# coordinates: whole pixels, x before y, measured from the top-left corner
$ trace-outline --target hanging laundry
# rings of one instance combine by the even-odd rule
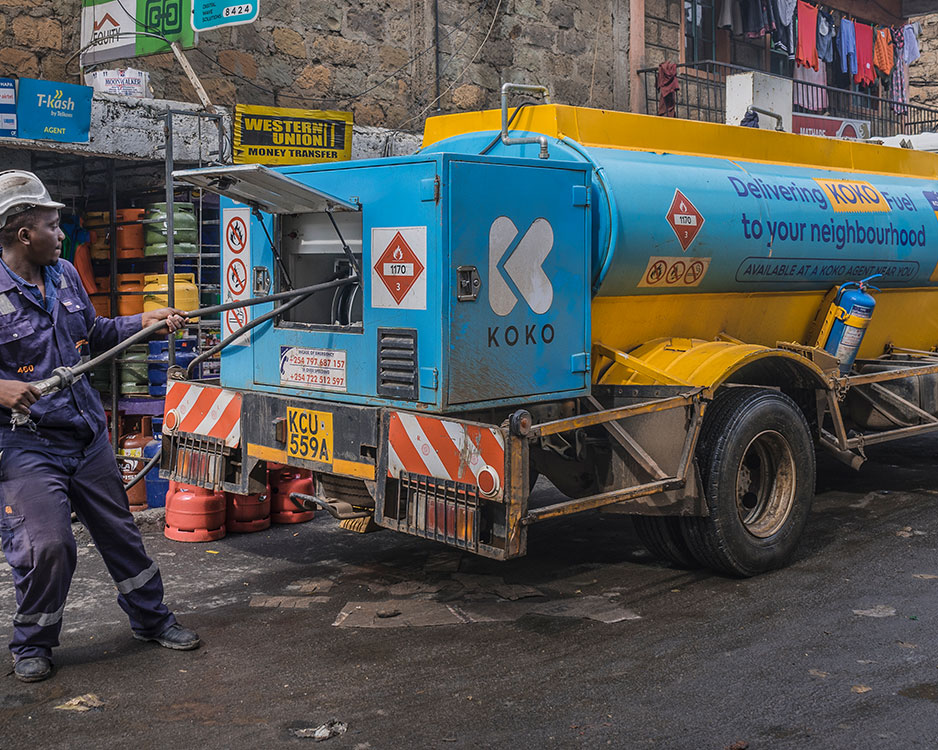
[[[836,34],[833,17],[825,10],[818,8],[817,31],[817,43],[818,59],[831,64],[833,60],[834,38]]]
[[[818,67],[818,58],[816,42],[817,20],[817,8],[805,2],[798,0],[797,5],[798,31],[798,38],[796,60],[797,64],[806,67],[810,67],[816,71]]]
[[[680,85],[677,76],[677,70],[675,62],[665,61],[658,66],[656,78],[656,87],[659,95],[657,111],[658,115],[670,117],[676,117],[677,92],[679,91]]]
[[[836,45],[841,64],[841,72],[846,73],[857,74],[858,69],[857,64],[857,58],[855,32],[854,23],[846,18],[842,18],[839,31],[837,36]]]
[[[904,43],[904,48],[903,59],[908,64],[915,62],[921,55],[917,36],[914,28],[912,24],[908,24],[902,27],[902,31]]]
[[[873,55],[874,65],[887,76],[891,75],[894,64],[894,51],[891,31],[887,28],[876,28],[874,34],[874,51]]]
[[[772,0],[775,12],[776,28],[773,34],[773,42],[775,49],[787,53],[790,59],[794,59],[797,47],[795,37],[795,10],[798,0]]]
[[[721,0],[721,8],[718,17],[717,26],[720,28],[730,29],[731,33],[738,36],[743,34],[743,24],[739,0]]]
[[[763,36],[772,29],[767,11],[766,0],[740,0],[741,11],[744,31],[746,35],[751,38],[757,38]]]
[[[696,25],[699,29],[702,25],[703,21],[702,17],[703,13],[703,9],[699,4],[691,2],[691,0],[684,0],[684,6],[687,26]]]
[[[825,111],[828,107],[827,76],[827,70],[826,63],[820,59],[817,72],[808,67],[796,66],[794,73],[794,103],[807,110],[815,112]]]
[[[873,69],[873,28],[869,25],[857,22],[855,27],[857,71],[854,75],[854,82],[868,86],[875,82],[875,73]]]
[[[904,114],[908,108],[903,105],[907,101],[906,84],[906,72],[907,64],[904,58],[904,37],[903,30],[894,27],[890,29],[893,40],[895,55],[895,63],[891,79],[890,96],[893,101],[893,109],[898,114]]]
[[[760,126],[759,115],[750,109],[747,109],[746,114],[740,122],[740,126],[744,127],[759,128]]]
[[[762,0],[763,9],[767,20],[766,33],[774,33],[778,26],[775,9],[775,4],[774,0]]]

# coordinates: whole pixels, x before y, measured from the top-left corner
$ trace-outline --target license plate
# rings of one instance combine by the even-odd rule
[[[287,412],[287,452],[289,456],[329,464],[333,461],[333,422],[331,413],[288,407]]]

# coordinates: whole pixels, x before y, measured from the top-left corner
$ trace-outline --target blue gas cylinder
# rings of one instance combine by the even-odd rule
[[[148,342],[149,349],[147,361],[148,369],[148,389],[149,395],[157,397],[164,397],[166,393],[166,386],[169,355],[168,348],[168,342],[165,338]],[[193,336],[179,338],[175,340],[176,353],[175,358],[176,365],[185,368],[196,358],[197,338]],[[193,377],[199,377],[196,373]]]
[[[153,468],[148,471],[144,478],[146,490],[147,504],[148,508],[164,507],[167,493],[169,488],[169,480],[159,478],[159,462]],[[152,421],[154,438],[143,449],[143,455],[145,463],[162,451],[162,425],[163,419],[155,416]]]
[[[857,282],[848,282],[839,288],[828,315],[830,330],[823,349],[840,360],[840,370],[843,375],[850,371],[875,308],[875,299],[866,291],[871,288],[868,284],[876,275]]]

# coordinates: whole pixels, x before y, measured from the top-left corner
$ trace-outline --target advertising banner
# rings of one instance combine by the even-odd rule
[[[266,107],[238,104],[235,109],[233,127],[234,163],[256,163],[271,165],[285,165],[348,160],[351,154],[353,116],[351,112],[306,110],[302,109]]]
[[[792,132],[796,134],[825,136],[849,139],[868,139],[871,134],[871,123],[867,120],[831,117],[800,113],[792,113]]]
[[[192,28],[196,31],[203,31],[226,26],[250,23],[257,19],[259,11],[259,0],[249,0],[249,2],[238,2],[231,0],[192,0],[193,5],[191,22]]]
[[[16,83],[13,79],[7,78],[0,78],[0,136],[5,137],[16,137]]]
[[[131,68],[122,68],[110,70],[99,70],[85,74],[85,83],[92,86],[95,91],[111,94],[133,97],[147,97],[151,96],[149,84],[149,73]]]
[[[44,80],[20,78],[17,97],[16,112],[19,137],[67,142],[87,142],[89,138],[93,89],[89,87]]]
[[[169,50],[168,43],[158,36],[164,37],[169,42],[177,41],[185,48],[193,47],[197,42],[197,36],[191,26],[192,0],[82,0],[81,33],[81,45],[83,49],[92,44],[80,55],[80,65],[85,66],[115,60],[165,52]]]

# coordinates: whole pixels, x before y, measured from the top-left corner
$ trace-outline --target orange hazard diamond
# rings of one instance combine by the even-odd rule
[[[398,231],[392,240],[378,259],[374,267],[377,274],[385,285],[397,304],[401,304],[404,298],[425,269],[422,263],[403,237]]]
[[[672,203],[667,213],[667,220],[685,252],[696,237],[702,227],[704,220],[703,216],[682,192],[676,189]]]

